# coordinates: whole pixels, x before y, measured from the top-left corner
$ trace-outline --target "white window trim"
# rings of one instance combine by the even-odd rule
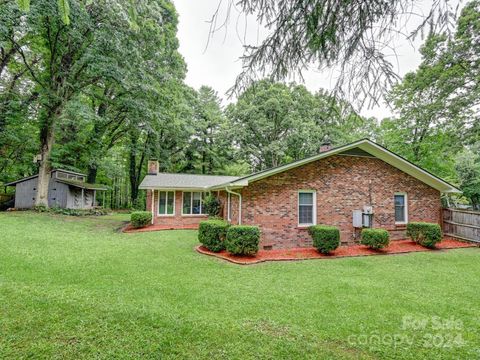
[[[181,211],[182,216],[194,216],[192,217],[199,216],[207,216],[207,214],[204,214],[203,211],[203,204],[204,200],[203,199],[203,195],[206,192],[200,191],[182,191],[182,207],[181,205],[182,213]],[[190,208],[192,212],[193,210],[193,193],[198,193],[202,194],[201,196],[200,207],[200,214],[186,213],[183,212],[184,206],[183,208],[184,200],[184,194],[187,193],[191,193],[192,195],[190,201]]]
[[[394,217],[395,215],[395,197],[396,195],[400,195],[404,196],[404,215],[405,221],[395,221],[395,224],[398,225],[403,225],[408,224],[408,197],[406,192],[395,192],[394,195]]]
[[[297,221],[298,227],[307,227],[311,226],[316,225],[317,219],[317,205],[316,194],[316,190],[298,190],[297,195]],[[299,215],[300,200],[299,202],[300,194],[301,193],[312,193],[313,195],[313,217],[313,223],[309,224],[306,224],[300,223]]]
[[[176,191],[172,190],[158,190],[157,209],[157,216],[162,217],[171,217],[175,216],[176,196]],[[168,195],[167,195],[169,192],[173,192],[173,214],[162,214],[159,212],[160,208],[160,194],[161,192],[165,192],[166,193],[166,202],[168,199]],[[165,210],[167,210],[167,206],[165,206]]]

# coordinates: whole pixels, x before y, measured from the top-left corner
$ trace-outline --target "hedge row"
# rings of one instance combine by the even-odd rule
[[[361,230],[361,244],[366,245],[373,249],[381,249],[388,246],[390,241],[389,240],[389,235],[388,231],[384,229],[374,228],[366,228]]]
[[[434,248],[436,244],[442,240],[442,233],[441,228],[439,224],[432,223],[418,222],[413,222],[408,224],[407,225],[407,235],[416,243],[429,248]]]
[[[224,243],[229,226],[228,222],[220,220],[209,220],[200,222],[199,227],[198,238],[201,243],[209,250],[214,252],[218,252],[225,249],[225,243]]]
[[[340,233],[339,229],[333,226],[315,225],[309,227],[309,233],[311,236],[313,241],[313,245],[320,253],[327,254],[331,252],[337,248],[340,244]]]
[[[231,253],[235,255],[246,255],[250,256],[255,255],[258,251],[259,247],[260,235],[260,229],[256,226],[243,226],[240,225],[236,226],[232,226],[228,229],[225,244],[226,250]]]
[[[152,220],[152,213],[148,211],[137,211],[131,213],[131,223],[132,227],[137,228],[141,228],[146,226],[150,224]]]
[[[260,231],[257,226],[242,226],[240,225],[230,226],[228,222],[221,220],[209,220],[200,222],[199,227],[198,239],[209,251],[218,252],[225,249],[232,254],[237,255],[254,255],[259,251]]]

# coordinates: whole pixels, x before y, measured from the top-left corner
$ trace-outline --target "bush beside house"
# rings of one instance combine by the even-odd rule
[[[436,244],[442,240],[442,233],[440,225],[435,223],[417,222],[414,222],[407,224],[407,235],[416,243],[429,248],[434,248]]]
[[[365,245],[373,249],[380,249],[384,248],[388,246],[390,241],[389,239],[389,235],[388,231],[384,229],[372,228],[366,228],[362,229],[361,236],[361,244]]]
[[[147,211],[137,211],[131,213],[131,224],[133,228],[141,228],[151,224],[152,217],[152,213]]]
[[[229,228],[229,223],[225,221],[219,220],[209,220],[200,222],[199,226],[198,239],[202,245],[211,251],[218,252],[225,249],[225,240],[228,228]]]
[[[210,193],[209,195],[205,197],[203,204],[203,207],[205,211],[209,216],[214,218],[219,216],[220,214],[221,207],[221,203],[219,199]]]
[[[255,255],[258,251],[259,247],[260,235],[260,231],[259,227],[255,226],[247,226],[237,225],[229,227],[227,233],[225,242],[225,246],[226,250],[232,254],[237,255],[246,255],[251,256]]]
[[[311,236],[313,241],[313,245],[319,252],[323,254],[327,254],[338,248],[340,244],[340,233],[339,229],[333,226],[315,225],[309,227],[309,233]]]

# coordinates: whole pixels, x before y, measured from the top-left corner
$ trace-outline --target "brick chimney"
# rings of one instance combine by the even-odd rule
[[[155,160],[149,160],[148,163],[148,175],[156,175],[158,174],[159,166],[159,162]]]
[[[332,149],[332,144],[330,139],[328,135],[325,135],[322,141],[322,143],[319,150],[321,151],[319,152],[325,152],[331,149]]]

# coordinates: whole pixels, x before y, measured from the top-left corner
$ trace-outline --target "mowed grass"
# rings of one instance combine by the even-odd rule
[[[267,263],[250,266],[239,266],[196,253],[193,249],[197,242],[195,231],[171,231],[130,234],[119,233],[118,229],[129,216],[121,215],[93,218],[80,218],[21,212],[0,214],[0,358],[76,358],[249,359],[376,359],[394,358],[405,359],[447,359],[460,358],[476,359],[480,357],[480,249],[475,248],[402,255]]]

